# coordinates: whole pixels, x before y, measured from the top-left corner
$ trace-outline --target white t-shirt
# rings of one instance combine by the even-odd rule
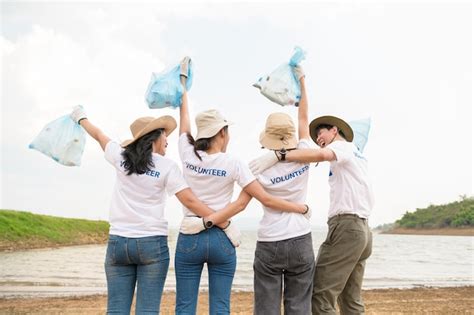
[[[227,204],[231,202],[235,181],[242,189],[256,179],[255,178],[246,163],[225,153],[208,154],[203,151],[197,151],[202,158],[201,162],[194,152],[194,147],[188,142],[187,135],[183,133],[179,139],[179,152],[183,165],[183,174],[187,183],[197,197],[205,204],[212,209],[216,211],[223,209]],[[183,207],[184,215],[187,216],[196,215],[185,207]]]
[[[155,167],[144,174],[138,175],[135,173],[128,176],[123,166],[124,161],[122,155],[123,149],[117,142],[111,141],[107,143],[105,150],[105,159],[115,167],[117,176],[110,206],[109,222],[110,224],[110,234],[133,238],[161,235],[168,235],[168,225],[167,221],[164,217],[164,213],[166,201],[166,191],[169,195],[173,195],[182,190],[188,187],[182,175],[177,163],[156,153],[152,153]]]
[[[329,176],[330,194],[330,203],[328,215],[329,219],[335,215],[346,213],[355,214],[362,218],[369,218],[374,204],[374,199],[368,172],[368,162],[366,158],[356,147],[352,142],[340,141],[334,141],[326,147],[335,153],[336,157],[335,161],[330,162],[330,172]]]
[[[271,195],[291,202],[300,203],[305,203],[307,192],[307,187],[309,175],[309,164],[293,162],[279,162],[274,165],[257,176],[257,178],[267,192]],[[278,241],[288,239],[307,234],[311,231],[310,221],[301,214],[297,213],[284,212],[263,206],[264,216],[260,222],[257,237],[259,241]],[[297,149],[303,149],[310,148],[310,142],[303,138],[298,144]]]

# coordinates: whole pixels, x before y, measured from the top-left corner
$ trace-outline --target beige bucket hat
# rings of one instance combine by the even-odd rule
[[[316,143],[317,137],[316,129],[321,125],[328,125],[335,126],[344,134],[345,138],[348,142],[352,142],[354,136],[353,131],[349,124],[343,120],[337,117],[333,116],[322,116],[315,119],[311,122],[309,126],[310,130],[310,135],[313,141]]]
[[[156,118],[154,117],[141,117],[137,119],[130,125],[130,129],[134,139],[127,140],[122,143],[122,147],[125,147],[134,142],[141,137],[157,129],[163,128],[168,137],[177,126],[176,120],[172,116],[167,115]]]
[[[232,124],[232,122],[227,121],[217,110],[213,109],[201,112],[197,114],[195,120],[197,128],[197,134],[195,140],[206,138],[210,138],[214,136],[224,127]]]
[[[273,113],[269,115],[266,121],[265,129],[261,132],[260,137],[260,142],[263,147],[273,150],[288,149],[296,148],[298,142],[295,134],[296,130],[293,121],[289,115],[285,113],[277,112],[279,113]]]

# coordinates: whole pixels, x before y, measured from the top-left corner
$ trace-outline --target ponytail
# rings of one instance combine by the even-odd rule
[[[211,145],[217,135],[217,134],[212,137],[208,138],[203,138],[196,140],[194,139],[190,133],[187,133],[187,137],[189,144],[193,145],[195,154],[201,162],[202,158],[197,151],[199,150],[202,151],[206,151],[211,148]],[[227,132],[228,126],[224,126],[221,130],[223,129],[226,133]]]

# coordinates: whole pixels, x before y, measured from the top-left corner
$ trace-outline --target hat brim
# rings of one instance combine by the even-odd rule
[[[157,118],[148,123],[134,138],[124,141],[120,146],[125,147],[131,144],[143,136],[157,129],[164,129],[168,137],[176,128],[177,126],[176,120],[172,116],[166,115]]]
[[[353,131],[349,124],[343,120],[337,117],[333,116],[322,116],[315,119],[310,123],[309,127],[310,131],[310,135],[313,141],[317,144],[317,136],[316,129],[321,125],[328,125],[335,126],[344,134],[345,138],[348,142],[352,142],[354,137]]]
[[[264,148],[272,150],[289,149],[293,149],[297,147],[298,142],[294,134],[291,138],[282,140],[269,136],[264,130],[260,135],[259,139],[260,143]]]
[[[195,140],[210,138],[214,137],[220,130],[226,126],[234,125],[233,124],[233,122],[226,121],[216,125],[210,126],[203,128],[197,132]]]

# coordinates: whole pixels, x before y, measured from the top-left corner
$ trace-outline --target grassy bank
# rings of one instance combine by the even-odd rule
[[[6,210],[0,210],[0,251],[62,246],[103,243],[107,240],[109,227],[108,222],[66,218],[34,214],[29,212]]]

